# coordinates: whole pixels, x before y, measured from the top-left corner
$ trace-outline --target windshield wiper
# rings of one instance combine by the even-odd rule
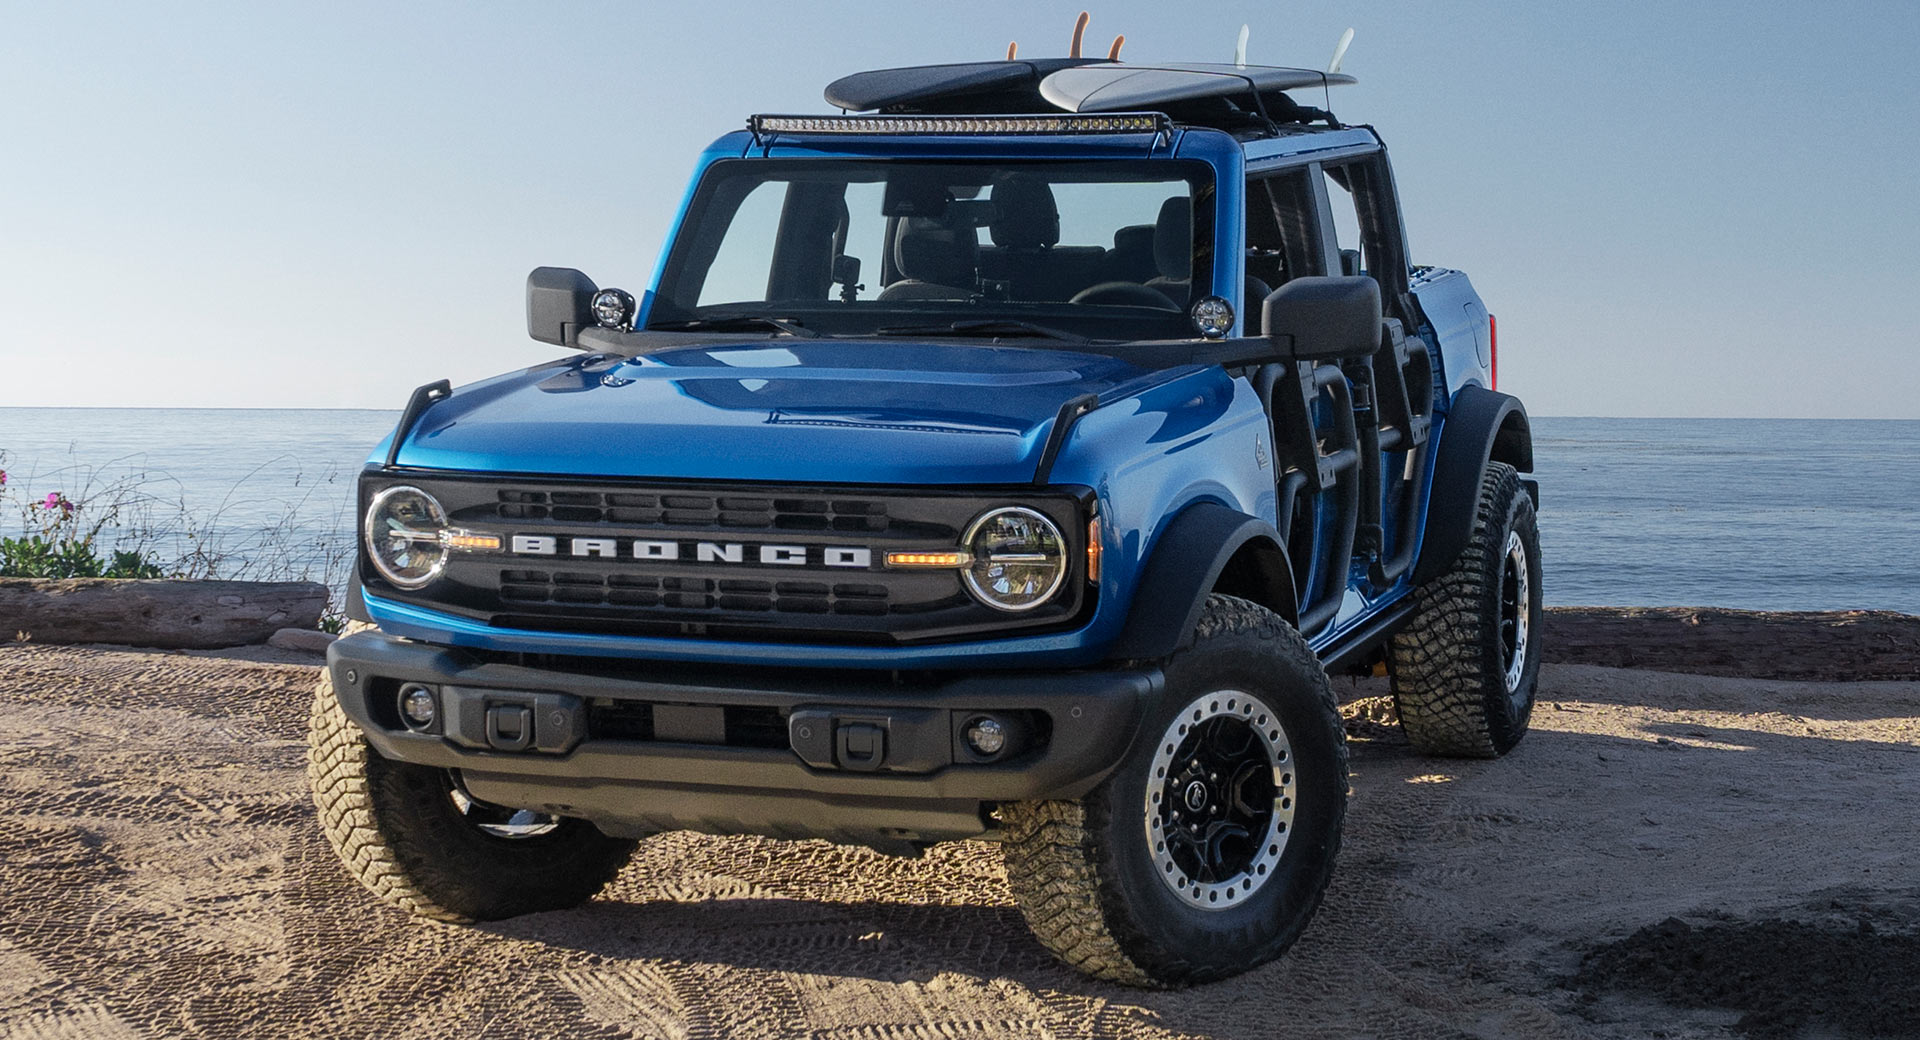
[[[885,326],[875,331],[880,335],[971,335],[999,336],[1024,334],[1083,344],[1090,342],[1087,337],[1067,331],[1019,319],[966,319],[943,325],[903,326]]]
[[[821,334],[789,319],[752,315],[735,315],[650,323],[648,329],[683,331],[722,331],[753,327],[770,328],[782,333],[801,338],[819,338]]]

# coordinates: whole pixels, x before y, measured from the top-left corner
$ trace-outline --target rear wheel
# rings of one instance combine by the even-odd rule
[[[1510,751],[1526,732],[1535,700],[1540,653],[1541,593],[1540,547],[1534,508],[1512,466],[1490,462],[1483,480],[1472,538],[1451,568],[1415,592],[1418,603],[1413,621],[1393,638],[1389,651],[1392,688],[1402,728],[1417,749],[1434,755],[1492,758]]]
[[[1139,741],[1109,778],[1083,799],[1003,805],[1009,882],[1029,924],[1042,943],[1067,963],[1097,977],[1138,986],[1178,985],[1232,976],[1279,956],[1299,937],[1317,908],[1337,854],[1347,792],[1346,747],[1330,684],[1299,633],[1269,611],[1243,600],[1215,595],[1208,601],[1195,644],[1167,661],[1167,690]]]
[[[388,761],[375,752],[337,702],[329,673],[323,672],[310,714],[309,779],[323,831],[350,873],[381,899],[421,916],[452,922],[499,919],[539,911],[568,908],[588,900],[617,874],[630,857],[636,843],[607,837],[586,821],[491,805],[473,798],[451,771]]]

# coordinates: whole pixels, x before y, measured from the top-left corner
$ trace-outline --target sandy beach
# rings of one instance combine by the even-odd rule
[[[1706,612],[1556,614],[1533,733],[1501,762],[1441,762],[1414,756],[1391,725],[1384,680],[1336,680],[1351,719],[1354,791],[1340,868],[1321,914],[1289,956],[1235,980],[1179,992],[1144,992],[1090,981],[1055,963],[1024,930],[992,844],[954,843],[915,861],[818,844],[674,834],[653,838],[603,898],[578,909],[466,929],[416,921],[376,903],[345,875],[315,826],[301,768],[312,660],[289,654],[202,655],[16,644],[0,647],[0,820],[0,1034],[16,1037],[1231,1037],[1550,1037],[1897,1036],[1920,1033],[1913,972],[1920,969],[1920,652],[1915,619],[1891,615],[1777,617],[1768,626]]]

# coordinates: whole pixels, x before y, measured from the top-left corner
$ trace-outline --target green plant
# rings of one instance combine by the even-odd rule
[[[230,505],[259,493],[250,484],[258,474],[295,459],[288,455],[260,464],[209,509],[187,501],[178,480],[136,458],[115,459],[98,465],[75,461],[51,470],[17,467],[9,474],[7,451],[0,447],[0,506],[15,492],[12,508],[18,520],[0,529],[0,576],[45,577],[167,578],[189,580],[320,581],[330,587],[333,600],[320,627],[337,632],[347,621],[340,612],[354,559],[351,480],[330,469],[314,478],[298,471],[291,476],[296,496],[279,502],[281,513],[238,525],[227,520]],[[314,506],[331,504],[331,517]]]
[[[118,511],[117,503],[89,522],[82,519],[83,507],[58,490],[26,504],[23,526],[33,530],[16,538],[0,538],[0,577],[49,578],[158,578],[168,576],[155,559],[137,549],[112,549],[104,559],[94,546],[100,531],[115,521]],[[8,474],[0,469],[0,497],[4,495]]]
[[[131,550],[114,550],[111,555],[111,560],[103,576],[110,578],[134,578],[155,579],[169,577],[157,562],[137,551]]]

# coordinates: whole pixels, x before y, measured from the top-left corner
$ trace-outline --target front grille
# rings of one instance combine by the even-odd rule
[[[609,491],[557,491],[503,489],[498,492],[497,518],[510,522],[555,520],[564,523],[605,524],[645,528],[728,528],[785,531],[830,531],[854,533],[876,533],[888,530],[887,503],[871,499],[782,497],[677,493],[661,494]]]
[[[995,505],[1020,504],[1046,512],[1074,544],[1084,535],[1089,497],[1029,488],[889,491],[866,488],[734,486],[446,478],[417,473],[387,475],[375,470],[362,481],[362,507],[380,488],[404,481],[440,500],[454,526],[502,538],[499,551],[454,552],[437,582],[415,593],[392,588],[364,565],[361,576],[369,592],[507,628],[630,636],[775,642],[884,643],[954,640],[1064,626],[1080,619],[1092,600],[1076,551],[1074,573],[1054,603],[1016,616],[987,608],[968,594],[956,570],[887,569],[888,551],[926,552],[955,549],[974,518]]]
[[[521,569],[500,571],[499,594],[503,602],[517,605],[546,604],[613,608],[662,613],[691,611],[764,612],[882,616],[888,612],[889,589],[885,584],[658,577]]]

